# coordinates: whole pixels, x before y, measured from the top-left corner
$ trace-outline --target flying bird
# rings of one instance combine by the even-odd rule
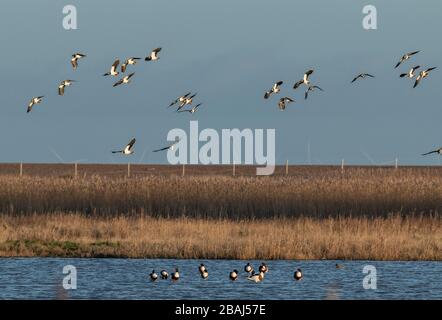
[[[185,110],[180,110],[177,112],[188,112],[192,114],[196,112],[198,108],[198,107],[202,105],[202,103],[200,103],[195,106],[191,108],[193,109]]]
[[[414,77],[416,73],[415,72],[416,70],[420,68],[420,66],[416,66],[412,68],[406,73],[399,74],[401,78],[406,77],[410,78],[410,79]]]
[[[442,155],[442,148],[440,148],[435,150],[422,154],[422,156],[423,156],[431,154],[436,153],[440,155]]]
[[[425,70],[421,71],[416,79],[415,83],[413,87],[413,88],[417,87],[417,86],[420,82],[422,80],[427,77],[432,70],[436,69],[436,67],[432,67]]]
[[[413,51],[415,52],[410,52],[403,55],[400,60],[396,65],[395,68],[399,67],[400,64],[405,61],[411,58],[411,56],[412,56],[420,52],[421,51]]]
[[[192,92],[188,92],[188,93],[182,96],[181,96],[172,102],[170,103],[169,107],[170,107],[178,103],[178,102],[182,103],[191,93]]]
[[[28,105],[27,112],[28,114],[32,109],[32,107],[36,104],[38,104],[42,102],[42,98],[45,96],[39,96],[37,97],[33,97],[29,103]]]
[[[123,150],[112,151],[112,153],[121,153],[125,155],[130,155],[134,153],[133,147],[136,141],[136,140],[134,137],[127,145]]]
[[[309,77],[314,71],[313,69],[306,71],[305,73],[302,80],[300,80],[294,84],[293,89],[297,89],[299,86],[303,84],[308,85],[310,84]]]
[[[287,104],[293,102],[295,102],[296,101],[289,97],[284,97],[280,99],[278,103],[278,106],[281,111],[285,110]]]
[[[78,65],[78,60],[82,58],[86,57],[86,55],[80,53],[76,53],[72,55],[71,62],[72,66],[74,70],[77,69]]]
[[[126,84],[130,83],[130,81],[131,77],[136,73],[132,73],[130,74],[125,76],[113,85],[113,87],[115,87],[122,84]]]
[[[163,48],[157,48],[153,50],[152,51],[149,56],[148,55],[145,59],[145,61],[155,61],[161,58],[158,55],[158,54],[161,50]]]
[[[168,150],[173,150],[171,151],[175,150],[175,145],[181,140],[179,140],[170,145],[166,147],[152,151],[155,152],[156,152]]]
[[[279,81],[275,83],[270,90],[265,93],[264,98],[264,99],[268,99],[271,95],[271,94],[280,92],[280,87],[283,83],[283,81]]]
[[[136,61],[141,59],[142,58],[132,57],[128,59],[121,65],[121,72],[123,73],[125,72],[128,65],[134,65],[138,62]]]
[[[374,76],[370,74],[366,73],[362,73],[358,75],[350,82],[353,83],[357,80],[359,79],[363,79],[367,77],[375,78],[374,77]]]
[[[323,89],[318,86],[314,85],[310,85],[312,86],[309,86],[305,93],[305,99],[309,98],[308,97],[309,92],[312,91],[312,92],[316,89],[321,90],[319,91],[324,91]]]
[[[118,64],[119,66],[120,60],[118,59],[116,59],[112,65],[112,68],[111,66],[110,72],[105,73],[103,76],[108,76],[110,75],[115,76],[116,76],[120,73],[117,70]]]
[[[191,97],[186,97],[180,104],[180,105],[177,110],[178,111],[180,110],[187,105],[191,105],[193,102],[193,98],[198,94],[196,93],[190,96]]]
[[[65,95],[64,94],[65,87],[69,87],[73,82],[77,82],[74,80],[63,80],[58,87],[58,94],[61,96]]]

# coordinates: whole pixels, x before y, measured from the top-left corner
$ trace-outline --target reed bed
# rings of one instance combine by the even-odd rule
[[[345,216],[386,216],[390,213],[408,214],[433,214],[440,213],[442,208],[442,172],[425,169],[377,170],[361,168],[348,169],[344,174],[334,168],[319,173],[313,168],[297,175],[289,176],[256,177],[206,176],[168,176],[154,175],[130,178],[98,176],[90,176],[86,178],[28,176],[21,177],[6,175],[0,175],[0,213],[15,214],[23,214],[63,212],[79,212],[91,215],[147,214],[156,217],[176,217],[225,218],[238,219],[305,216],[312,217]]]
[[[0,256],[6,257],[19,256],[161,258],[224,259],[331,259],[406,260],[442,260],[442,224],[439,216],[411,216],[391,215],[387,217],[344,217],[319,219],[309,217],[244,220],[189,218],[155,218],[143,215],[139,216],[88,217],[83,214],[67,213],[53,213],[55,214],[11,215],[0,215]]]

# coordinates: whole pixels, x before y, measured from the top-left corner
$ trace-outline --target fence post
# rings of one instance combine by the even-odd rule
[[[74,177],[77,178],[78,171],[77,168],[78,170],[78,165],[76,161],[74,164]]]
[[[20,162],[20,177],[24,176],[23,175],[23,162]]]
[[[235,162],[233,162],[233,176],[235,176]]]
[[[285,169],[286,173],[285,171],[286,175],[288,175],[288,160],[286,160],[286,171]]]
[[[182,167],[182,175],[184,178],[185,174],[185,164],[183,164]]]
[[[398,169],[398,158],[396,158],[395,161],[395,169]]]
[[[341,170],[343,173],[344,169],[344,159],[342,159],[341,164]]]
[[[128,163],[127,172],[127,177],[130,178],[130,162]]]

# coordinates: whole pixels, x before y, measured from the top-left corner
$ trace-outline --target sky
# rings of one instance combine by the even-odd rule
[[[276,163],[307,164],[340,164],[342,158],[349,164],[393,164],[396,157],[400,164],[433,165],[442,163],[438,155],[422,157],[421,153],[442,146],[441,129],[442,108],[440,104],[442,71],[442,46],[439,40],[442,27],[442,2],[402,0],[383,1],[313,0],[309,1],[277,0],[210,1],[200,0],[137,1],[5,0],[0,3],[0,71],[0,162],[48,162],[127,163],[129,158],[109,152],[122,147],[133,137],[137,137],[136,150],[130,161],[137,163],[167,163],[166,154],[151,151],[169,144],[166,139],[168,131],[179,127],[189,132],[189,120],[199,120],[199,129],[210,128],[218,130],[233,128],[276,129]],[[121,61],[130,56],[144,57],[155,47],[162,47],[161,60],[154,62],[143,62],[129,68],[136,73],[130,85],[112,88],[117,78],[102,77],[117,56]],[[189,91],[198,93],[196,101],[204,103],[196,114],[176,113],[167,106],[173,99]],[[399,78],[399,74],[417,64],[423,67],[440,66],[414,90],[412,80]],[[310,79],[326,91],[314,92],[305,102],[302,90],[293,91],[292,86],[310,68],[316,70]],[[64,30],[62,7],[70,4],[77,7],[78,30]],[[362,8],[368,4],[377,7],[377,30],[364,30]],[[264,101],[263,94],[278,80],[284,80],[281,93]],[[57,85],[64,79],[78,80],[62,97],[57,95]],[[403,53],[416,50],[422,51],[398,69],[393,68]],[[72,70],[69,59],[75,51],[87,54],[76,71]],[[281,96],[289,96],[297,100],[283,112],[278,110],[277,101]],[[27,115],[26,110],[30,98],[44,94],[45,100]],[[350,84],[352,77],[361,72],[369,72],[377,77]]]

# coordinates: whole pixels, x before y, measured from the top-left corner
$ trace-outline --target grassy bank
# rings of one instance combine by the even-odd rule
[[[305,217],[293,218],[277,218],[254,220],[239,220],[188,218],[154,218],[146,216],[88,217],[82,214],[55,213],[43,215],[0,215],[0,256],[116,257],[147,258],[241,259],[362,259],[385,260],[442,260],[442,224],[439,216],[425,216],[403,217],[396,215],[375,218],[355,217],[318,219]]]

